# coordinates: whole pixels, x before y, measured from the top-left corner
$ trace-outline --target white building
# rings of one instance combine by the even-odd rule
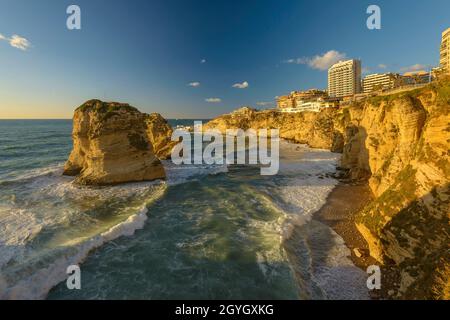
[[[396,86],[396,82],[399,76],[398,74],[389,73],[385,73],[383,74],[375,74],[367,75],[363,80],[363,91],[365,94],[373,92],[375,90],[384,89],[384,90],[388,89],[392,89]]]
[[[291,108],[286,108],[280,109],[280,112],[293,113],[304,112],[308,111],[313,112],[321,112],[319,111],[325,108],[337,107],[335,102],[329,102],[322,99],[316,99],[318,100],[300,101],[297,100],[296,106]]]
[[[352,95],[356,94],[361,92],[361,60],[352,59],[352,60],[343,61],[335,64],[328,69],[328,93],[330,97],[340,97]]]
[[[442,40],[440,50],[440,65],[443,70],[447,72],[450,72],[450,28],[449,28],[442,33]]]

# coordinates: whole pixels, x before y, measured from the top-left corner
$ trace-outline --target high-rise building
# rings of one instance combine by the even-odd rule
[[[340,97],[352,95],[356,94],[361,92],[361,61],[354,59],[352,60],[344,61],[337,63],[330,67],[328,71],[328,93],[330,97]]]
[[[450,28],[449,28],[442,33],[442,40],[440,50],[440,65],[443,70],[447,72],[450,72]]]
[[[363,80],[363,93],[370,93],[377,90],[381,90],[392,89],[396,86],[397,80],[400,76],[398,74],[388,73],[382,74],[375,74],[367,75]]]

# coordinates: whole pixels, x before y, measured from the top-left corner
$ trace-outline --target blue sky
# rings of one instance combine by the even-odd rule
[[[273,104],[275,96],[302,89],[326,87],[327,79],[326,65],[332,60],[345,57],[361,59],[366,72],[404,71],[438,64],[441,32],[450,26],[450,0],[418,1],[395,0],[385,1],[344,0],[338,1],[271,1],[267,0],[239,1],[151,0],[147,1],[65,0],[0,0],[0,118],[70,118],[75,108],[86,100],[94,98],[110,101],[128,102],[145,112],[158,112],[168,118],[210,118],[245,105],[257,106],[265,102]],[[366,26],[366,9],[371,4],[380,5],[382,15],[382,30],[369,30]],[[72,3],[81,7],[82,29],[71,31],[66,28],[66,9]],[[242,88],[234,88],[233,84],[240,84]],[[199,86],[189,86],[197,81]]]

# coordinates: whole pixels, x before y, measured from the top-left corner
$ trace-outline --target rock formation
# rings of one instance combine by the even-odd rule
[[[337,124],[333,121],[336,115],[336,110],[324,110],[319,113],[312,112],[296,113],[280,113],[274,110],[261,111],[259,112],[253,109],[246,108],[242,108],[230,114],[224,115],[212,120],[203,126],[204,130],[215,129],[225,132],[226,129],[241,129],[246,130],[250,128],[257,130],[265,128],[269,129],[276,128],[280,130],[280,137],[286,139],[307,144],[314,148],[330,149],[334,151],[341,151],[343,146],[342,135],[336,128]]]
[[[309,145],[315,148],[324,148],[343,153],[341,166],[348,169],[350,178],[361,180],[367,179],[375,198],[359,215],[356,226],[369,244],[370,254],[387,268],[395,268],[399,275],[399,282],[395,294],[396,298],[450,298],[450,258],[449,251],[450,179],[450,79],[446,78],[417,90],[390,95],[374,97],[341,109],[326,109],[318,113],[306,112],[297,114],[247,110],[222,116],[209,122],[204,128],[216,128],[222,131],[229,128],[280,128],[280,137]]]
[[[109,185],[127,182],[133,182],[165,178],[165,171],[160,161],[155,155],[152,145],[149,141],[147,135],[146,115],[127,104],[115,103],[108,103],[97,100],[91,100],[76,109],[73,121],[73,149],[68,160],[65,165],[64,175],[77,176],[75,182],[84,185]]]
[[[173,131],[172,127],[168,123],[159,113],[153,113],[145,116],[146,131],[149,142],[153,145],[154,150],[157,157],[162,160],[170,159],[172,148],[179,142],[171,141],[171,138]]]
[[[362,106],[355,108],[349,108],[349,125],[352,129],[347,134],[342,165],[348,168],[353,178],[369,177],[369,185],[376,199],[362,211],[357,222],[357,227],[368,242],[371,254],[381,263],[397,268],[400,274],[397,297],[410,298],[423,298],[438,297],[450,284],[450,256],[448,252],[449,238],[450,188],[450,81],[444,81],[416,90],[394,95],[371,98]],[[439,285],[443,276],[447,285]],[[360,150],[356,154],[353,149]]]

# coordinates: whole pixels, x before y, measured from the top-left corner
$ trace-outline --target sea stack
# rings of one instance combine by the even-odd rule
[[[160,161],[156,156],[152,145],[146,132],[146,114],[140,112],[135,108],[127,104],[113,102],[109,103],[91,99],[76,109],[73,120],[73,149],[64,169],[64,175],[77,176],[75,182],[82,185],[111,185],[129,182],[147,181],[165,178],[165,171]]]

